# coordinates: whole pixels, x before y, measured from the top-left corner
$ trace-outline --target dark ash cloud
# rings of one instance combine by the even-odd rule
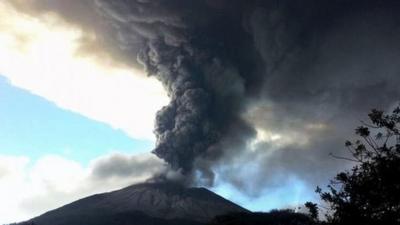
[[[155,132],[157,144],[153,152],[168,163],[172,170],[182,174],[186,183],[212,185],[217,172],[219,178],[232,183],[244,190],[255,192],[269,185],[278,185],[284,174],[289,174],[312,185],[327,181],[328,177],[344,167],[346,162],[336,161],[329,157],[329,153],[344,154],[343,141],[352,137],[353,129],[372,107],[386,109],[399,101],[400,67],[400,18],[399,14],[400,2],[388,0],[382,1],[347,1],[343,0],[323,1],[311,0],[307,1],[207,0],[150,0],[124,1],[88,0],[80,2],[89,13],[71,10],[69,6],[60,5],[53,2],[50,6],[46,0],[35,0],[37,8],[46,5],[72,23],[78,23],[95,31],[101,42],[115,57],[135,66],[143,65],[149,75],[157,77],[168,92],[171,102],[157,113]],[[254,164],[250,180],[241,177],[249,164]]]
[[[259,176],[273,175],[277,169],[294,174],[308,180],[313,168],[322,168],[323,173],[336,170],[336,163],[329,163],[329,152],[340,152],[341,145],[330,145],[346,138],[342,136],[341,124],[347,124],[373,107],[388,107],[400,95],[396,87],[400,80],[396,74],[399,70],[397,61],[399,52],[397,41],[400,33],[397,26],[398,18],[395,9],[399,6],[391,2],[379,3],[368,1],[347,3],[343,1],[318,2],[282,1],[277,2],[247,1],[237,1],[231,4],[221,1],[214,5],[204,1],[185,2],[181,1],[155,1],[134,3],[97,1],[101,11],[112,22],[121,37],[144,40],[138,54],[138,61],[144,65],[149,74],[158,78],[168,91],[172,102],[157,113],[155,132],[158,144],[153,152],[170,164],[172,168],[191,178],[196,174],[213,180],[212,168],[239,156],[248,154],[247,141],[255,136],[256,128],[284,134],[304,132],[305,127],[320,124],[334,128],[329,137],[304,135],[310,143],[300,147],[295,143],[289,143],[265,157],[262,152],[268,151],[273,142],[258,146],[265,150],[252,152],[252,157],[261,158]],[[272,120],[279,120],[271,127],[263,124],[262,116],[251,123],[247,119],[246,110],[268,101],[273,105]],[[299,125],[285,130],[278,126],[294,120]],[[134,46],[135,42],[124,38],[123,46]],[[369,91],[380,93],[366,98]],[[306,150],[312,152],[308,157]],[[353,129],[345,125],[344,129]]]

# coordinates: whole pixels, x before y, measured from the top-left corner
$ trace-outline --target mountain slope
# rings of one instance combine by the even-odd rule
[[[196,225],[206,223],[216,216],[232,212],[246,212],[247,210],[239,206],[204,188],[186,188],[175,184],[167,183],[146,183],[131,186],[117,191],[95,195],[85,198],[44,214],[31,220],[35,225],[124,225],[132,225],[136,224],[145,225],[149,224],[156,225],[160,224],[173,225]]]

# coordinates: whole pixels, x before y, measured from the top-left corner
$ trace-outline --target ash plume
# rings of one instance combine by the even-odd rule
[[[321,146],[315,142],[305,146],[294,143],[284,146],[278,151],[272,151],[271,143],[258,144],[255,151],[249,151],[248,142],[256,137],[256,129],[273,130],[281,125],[270,127],[258,119],[249,122],[248,115],[249,108],[265,104],[273,105],[272,120],[280,120],[280,114],[273,111],[282,110],[283,121],[297,120],[301,128],[293,127],[287,133],[295,131],[299,135],[316,121],[329,126],[331,122],[338,126],[342,123],[337,108],[349,109],[345,99],[356,98],[366,89],[377,83],[387,85],[387,92],[392,93],[394,89],[388,82],[394,76],[380,77],[386,70],[380,61],[372,57],[364,60],[376,63],[377,71],[367,73],[369,83],[358,82],[358,87],[347,92],[336,86],[341,83],[346,85],[350,82],[340,74],[340,67],[346,68],[341,73],[351,71],[346,62],[335,66],[334,72],[328,71],[327,63],[340,57],[328,44],[333,40],[336,46],[341,46],[342,42],[357,43],[357,38],[354,33],[341,27],[343,22],[349,23],[366,36],[364,45],[374,49],[370,30],[377,29],[379,44],[387,38],[386,31],[392,29],[397,35],[399,30],[393,29],[398,18],[395,13],[398,4],[390,1],[379,3],[372,1],[331,1],[327,2],[315,1],[208,1],[204,0],[190,1],[177,0],[129,1],[112,1],[96,0],[96,7],[112,26],[119,46],[126,55],[136,55],[139,63],[143,65],[149,75],[157,77],[163,84],[169,95],[171,102],[157,113],[155,132],[157,140],[154,153],[168,163],[172,169],[182,175],[187,183],[213,184],[215,167],[222,164],[233,164],[240,158],[257,159],[260,169],[254,174],[256,186],[262,186],[263,174],[288,173],[303,173],[302,178],[308,176],[310,169],[304,166],[305,149],[317,149],[312,164],[321,163],[329,165],[325,171],[335,171],[337,164],[326,163],[331,147]],[[396,94],[382,101],[389,93],[383,93],[365,104],[364,108],[390,105],[396,98]],[[350,60],[354,65],[364,66],[359,47],[350,45]],[[321,137],[310,133],[307,138],[319,138],[326,143],[341,140],[339,134]],[[234,183],[238,178],[229,171],[223,175]],[[356,80],[363,76],[361,71],[355,71],[350,77]],[[335,32],[344,36],[343,40],[335,40]],[[357,108],[347,113],[356,115]],[[289,162],[292,157],[303,160]],[[390,50],[376,54],[388,55]],[[275,157],[281,158],[276,162],[270,162]],[[384,45],[375,48],[385,49]],[[377,102],[386,104],[372,105]],[[317,114],[312,111],[317,107]],[[398,46],[391,41],[392,46]]]
[[[157,142],[153,153],[167,162],[173,170],[178,171],[189,179],[196,173],[208,183],[212,183],[213,175],[211,169],[212,163],[224,155],[225,149],[233,149],[228,140],[235,139],[235,148],[244,147],[245,140],[254,134],[253,128],[242,119],[241,115],[248,97],[257,87],[255,72],[247,68],[256,68],[255,52],[250,52],[245,48],[251,41],[251,36],[242,29],[240,6],[235,3],[233,7],[222,11],[203,1],[167,1],[137,1],[126,4],[122,1],[96,1],[99,7],[105,15],[113,18],[113,24],[119,31],[122,37],[134,36],[134,41],[141,40],[143,45],[138,54],[138,62],[143,64],[148,74],[157,77],[163,84],[167,91],[171,101],[157,113],[155,131]],[[247,60],[242,56],[244,52],[249,55]],[[130,47],[130,41],[124,39],[127,43]],[[226,35],[235,35],[230,37]]]
[[[149,76],[154,76],[162,82],[170,98],[170,103],[159,111],[156,117],[155,133],[157,140],[154,153],[168,163],[171,169],[159,177],[167,179],[178,177],[188,184],[201,184],[212,185],[216,177],[252,194],[265,190],[279,189],[289,176],[310,186],[310,190],[343,168],[348,163],[333,160],[328,153],[342,154],[344,141],[350,138],[354,127],[371,108],[387,108],[399,101],[400,67],[400,18],[398,14],[400,2],[391,0],[376,1],[372,0],[231,0],[69,0],[32,0],[30,13],[35,14],[45,11],[56,12],[68,21],[96,33],[98,42],[116,58],[128,64],[145,68]]]

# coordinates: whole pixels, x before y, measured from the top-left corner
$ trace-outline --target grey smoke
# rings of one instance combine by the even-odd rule
[[[239,18],[233,16],[237,9],[233,8],[226,12],[214,10],[202,1],[189,2],[179,1],[170,1],[166,5],[161,1],[143,2],[131,2],[127,4],[122,1],[96,1],[99,8],[112,23],[121,41],[123,46],[132,46],[130,36],[136,42],[142,39],[141,48],[138,54],[138,61],[142,63],[150,76],[156,76],[163,84],[168,92],[171,102],[157,113],[156,120],[155,134],[157,139],[156,147],[153,152],[168,163],[172,169],[180,172],[191,182],[195,172],[211,184],[213,179],[213,173],[210,169],[211,165],[221,157],[226,149],[230,147],[227,140],[234,139],[236,146],[245,147],[245,140],[254,134],[254,130],[241,116],[249,94],[247,89],[255,85],[252,80],[254,71],[248,68],[256,67],[255,62],[243,60],[238,54],[242,53],[241,49],[247,47],[246,42],[251,43],[251,36],[243,31]],[[224,40],[226,34],[233,34],[237,36],[231,40]],[[219,20],[224,21],[223,25],[214,22]]]
[[[321,3],[314,1],[305,3],[280,1],[263,3],[259,1],[238,1],[231,3],[219,1],[219,8],[202,1],[187,2],[181,1],[153,1],[149,3],[131,2],[127,4],[108,4],[103,1],[101,7],[106,14],[111,17],[122,36],[137,35],[144,39],[144,46],[137,57],[151,76],[156,76],[165,86],[171,99],[171,103],[157,113],[155,132],[157,139],[157,145],[153,152],[171,165],[174,170],[179,170],[190,177],[195,171],[213,180],[213,172],[209,170],[223,158],[246,154],[246,140],[255,136],[254,128],[243,118],[250,102],[272,101],[276,110],[283,109],[284,120],[294,119],[305,123],[315,121],[339,124],[349,115],[367,110],[373,107],[386,107],[398,98],[397,84],[399,80],[396,75],[398,54],[397,36],[388,33],[400,34],[396,28],[397,17],[390,4],[375,4],[369,1],[348,3],[337,1]],[[293,146],[287,146],[264,160],[266,171],[259,171],[263,175],[282,166],[289,171],[295,171],[303,176],[313,171],[304,164],[305,149],[295,151]],[[314,150],[312,164],[321,168],[333,163],[327,163],[329,151],[340,152],[340,145],[337,150],[324,146],[332,140],[339,141],[339,137],[333,136],[321,146],[314,143],[304,148]],[[365,95],[370,91],[381,92],[365,100]],[[256,121],[257,125],[262,127],[262,121]],[[257,158],[263,157],[261,153],[253,156]],[[334,168],[327,166],[326,172]],[[270,158],[277,158],[272,163]],[[294,157],[299,160],[288,160]]]
[[[216,176],[250,192],[257,192],[265,187],[277,186],[284,175],[297,177],[311,186],[327,182],[328,178],[348,163],[331,159],[328,153],[345,154],[343,144],[345,140],[352,137],[353,129],[372,107],[386,109],[399,101],[400,67],[400,17],[397,12],[400,8],[399,1],[345,0],[322,1],[318,0],[299,1],[215,0],[157,0],[139,1],[113,0],[77,1],[75,5],[82,5],[81,9],[74,11],[57,0],[53,1],[49,10],[48,0],[35,0],[35,5],[43,10],[56,11],[69,21],[96,31],[101,42],[115,57],[133,65],[144,67],[149,75],[157,77],[168,92],[171,102],[157,113],[155,132],[157,144],[153,152],[168,163],[173,171],[184,176],[184,181],[193,184],[199,183],[212,185]],[[249,144],[260,129],[292,138],[293,142],[280,145],[268,140],[262,140],[250,149]],[[244,179],[243,174],[250,165],[256,167]],[[313,129],[319,124],[323,124],[327,129]]]
[[[164,170],[163,166],[159,159],[155,157],[151,157],[147,155],[138,155],[128,156],[121,154],[111,154],[110,156],[98,159],[93,166],[91,174],[91,179],[96,180],[104,180],[117,178],[132,177],[147,177],[151,174],[159,173]]]

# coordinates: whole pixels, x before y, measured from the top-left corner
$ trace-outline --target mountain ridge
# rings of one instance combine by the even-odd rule
[[[249,212],[248,210],[224,198],[205,188],[199,187],[185,187],[175,183],[162,182],[164,183],[144,183],[132,185],[118,190],[94,195],[81,199],[45,213],[28,221],[32,222],[36,225],[103,225],[112,223],[114,225],[126,225],[130,224],[153,225],[163,224],[172,225],[197,225],[204,224],[212,220],[215,216],[233,212]]]

